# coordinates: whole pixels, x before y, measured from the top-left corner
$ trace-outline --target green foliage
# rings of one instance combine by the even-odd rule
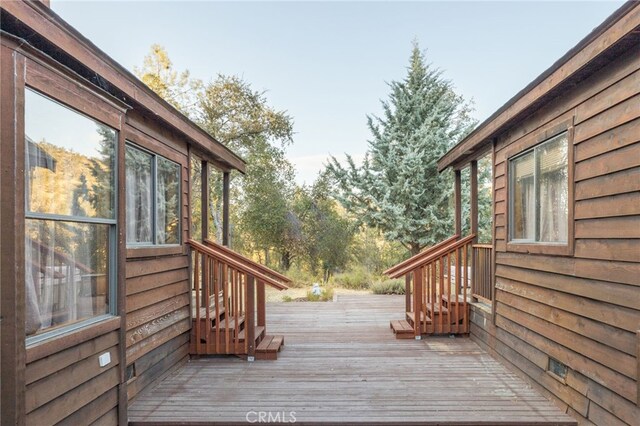
[[[294,264],[290,269],[286,271],[286,276],[292,280],[292,283],[288,286],[294,288],[299,288],[311,286],[314,281],[317,281],[317,278],[297,264]]]
[[[404,280],[400,279],[387,279],[387,280],[375,282],[371,287],[371,291],[375,294],[397,295],[401,295],[405,294],[405,285]]]
[[[371,288],[370,287],[373,281],[373,277],[369,270],[362,266],[357,266],[352,269],[335,275],[332,280],[332,281],[336,286],[344,288],[358,290]]]
[[[407,75],[404,80],[391,82],[389,100],[382,102],[383,117],[368,116],[368,125],[373,136],[362,166],[357,167],[349,155],[345,167],[332,157],[327,170],[336,183],[335,194],[343,206],[363,222],[380,230],[387,239],[400,242],[414,255],[424,247],[438,242],[451,234],[453,222],[450,201],[453,185],[450,173],[438,174],[436,161],[452,146],[471,130],[473,123],[469,116],[470,108],[463,98],[455,94],[451,83],[441,77],[441,72],[427,64],[416,42],[411,55]]]
[[[333,287],[325,287],[321,288],[321,293],[318,295],[314,294],[311,290],[308,291],[306,297],[307,301],[312,302],[317,302],[322,301],[320,302],[332,301],[334,296],[334,291]]]
[[[478,241],[481,243],[490,243],[492,240],[492,193],[492,179],[491,156],[487,155],[478,161]],[[461,171],[461,186],[462,234],[466,235],[470,234],[471,224],[471,211],[470,213],[471,202],[470,167],[467,167]]]
[[[293,298],[292,297],[288,295],[284,295],[283,297],[282,295],[282,301],[285,302],[292,302],[293,300]]]
[[[202,89],[202,81],[190,78],[190,72],[187,70],[180,72],[174,70],[172,63],[165,48],[157,44],[152,44],[150,51],[143,59],[143,64],[141,68],[134,67],[134,72],[140,79],[144,83],[148,86],[156,93],[179,111],[192,119],[195,114],[197,99],[197,93]]]
[[[355,230],[351,222],[337,210],[335,201],[329,197],[326,179],[320,177],[311,188],[303,187],[296,191],[293,207],[293,214],[300,227],[299,248],[302,259],[308,264],[312,274],[316,274],[321,270],[323,282],[327,282],[336,271],[345,267],[349,259],[349,250]]]

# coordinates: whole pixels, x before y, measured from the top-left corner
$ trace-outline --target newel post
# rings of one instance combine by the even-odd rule
[[[247,356],[249,361],[253,361],[255,357],[255,285],[256,281],[253,275],[247,275],[246,290],[246,325],[247,347]]]

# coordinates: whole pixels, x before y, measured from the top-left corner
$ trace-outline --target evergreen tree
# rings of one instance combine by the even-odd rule
[[[335,195],[347,210],[351,211],[365,223],[379,229],[387,239],[401,242],[414,255],[426,246],[434,244],[451,235],[453,227],[453,218],[450,199],[453,189],[451,174],[438,174],[436,161],[451,147],[470,131],[474,123],[469,117],[470,107],[463,98],[455,93],[451,83],[442,77],[442,72],[427,64],[418,44],[414,43],[407,74],[403,81],[391,81],[389,100],[382,101],[383,117],[368,116],[368,125],[373,137],[369,142],[369,149],[361,166],[357,167],[351,157],[347,155],[347,163],[345,167],[334,158],[331,159],[327,169],[336,182]]]

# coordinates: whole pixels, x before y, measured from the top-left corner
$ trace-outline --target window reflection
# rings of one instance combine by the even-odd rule
[[[25,94],[25,294],[26,305],[25,322],[27,336],[41,335],[50,336],[47,332],[110,312],[110,266],[113,261],[113,238],[115,226],[114,196],[115,188],[114,164],[116,145],[116,131],[27,88]]]
[[[27,88],[25,92],[25,139],[26,208],[28,212],[96,218],[114,218],[114,163],[116,132],[110,128],[75,112]]]

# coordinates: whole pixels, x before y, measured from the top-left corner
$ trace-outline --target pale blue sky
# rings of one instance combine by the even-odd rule
[[[298,181],[311,183],[329,154],[340,156],[346,152],[360,159],[365,152],[370,134],[366,125],[366,115],[380,112],[380,99],[386,99],[388,92],[387,82],[403,78],[414,37],[427,52],[428,61],[440,68],[465,98],[474,100],[477,119],[483,120],[565,53],[621,5],[623,1],[577,2],[264,2],[79,2],[52,0],[53,9],[108,54],[129,69],[141,63],[151,44],[158,43],[166,47],[177,70],[189,69],[193,75],[206,81],[219,73],[241,75],[258,90],[267,90],[268,101],[277,108],[286,110],[295,120],[295,143],[289,150],[289,157],[298,169]]]

